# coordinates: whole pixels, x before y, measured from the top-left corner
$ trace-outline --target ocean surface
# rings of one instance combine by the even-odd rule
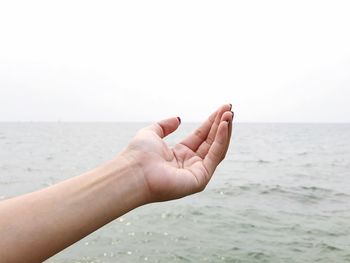
[[[128,213],[46,261],[51,263],[78,262],[245,262],[350,262],[350,124],[240,124],[235,124],[230,149],[225,160],[220,166],[204,192],[175,201],[146,205]],[[141,123],[0,123],[0,200],[42,188],[84,172],[112,158],[122,149],[137,130],[145,125]],[[172,145],[190,132],[196,124],[183,124],[176,133],[166,140]]]

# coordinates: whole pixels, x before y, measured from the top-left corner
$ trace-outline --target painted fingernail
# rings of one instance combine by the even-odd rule
[[[232,108],[232,104],[230,102],[229,106],[230,104],[230,111]]]
[[[235,112],[231,111],[232,115],[232,117],[234,117],[234,113]]]
[[[181,118],[179,117],[177,117],[178,120],[181,125]]]

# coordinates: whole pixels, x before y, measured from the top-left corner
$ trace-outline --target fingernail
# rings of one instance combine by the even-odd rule
[[[181,125],[181,118],[179,117],[177,117],[178,120]]]
[[[230,111],[232,108],[232,104],[230,102],[229,106],[230,104]]]
[[[231,111],[232,115],[232,117],[234,117],[234,113],[235,112]]]

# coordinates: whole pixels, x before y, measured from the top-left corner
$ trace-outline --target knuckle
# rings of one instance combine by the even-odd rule
[[[201,130],[199,129],[194,132],[194,133],[197,137],[202,138],[203,134]]]
[[[214,139],[212,137],[208,137],[206,140],[206,143],[210,145],[214,142]]]

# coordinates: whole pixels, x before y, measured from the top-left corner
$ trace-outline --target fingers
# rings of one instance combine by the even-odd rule
[[[175,117],[171,118],[165,119],[153,124],[145,129],[149,129],[156,133],[160,138],[163,138],[175,131],[179,126],[181,123],[181,119],[179,117]]]
[[[230,125],[228,121],[221,121],[218,128],[215,138],[215,139],[203,161],[203,164],[206,169],[208,173],[209,178],[207,179],[209,180],[216,168],[222,160],[222,158],[227,150],[229,142],[229,125]]]
[[[232,110],[232,121],[229,121],[228,134],[228,141],[226,149],[222,157],[222,161],[224,159],[228,150],[231,137],[232,133],[233,120],[234,116],[234,112]]]
[[[210,148],[215,139],[218,130],[219,124],[223,121],[227,121],[231,122],[232,121],[233,113],[230,111],[226,111],[220,116],[218,115],[216,121],[215,119],[215,123],[213,124],[209,134],[205,141],[200,145],[196,153],[197,153],[197,155],[204,159]]]
[[[191,135],[184,139],[181,143],[189,148],[193,151],[197,151],[197,150],[203,142],[207,139],[209,134],[213,140],[215,136],[216,130],[218,126],[223,113],[231,108],[231,104],[226,104],[221,106],[221,107],[211,114],[209,118],[198,128]],[[215,127],[214,125],[215,122]]]

